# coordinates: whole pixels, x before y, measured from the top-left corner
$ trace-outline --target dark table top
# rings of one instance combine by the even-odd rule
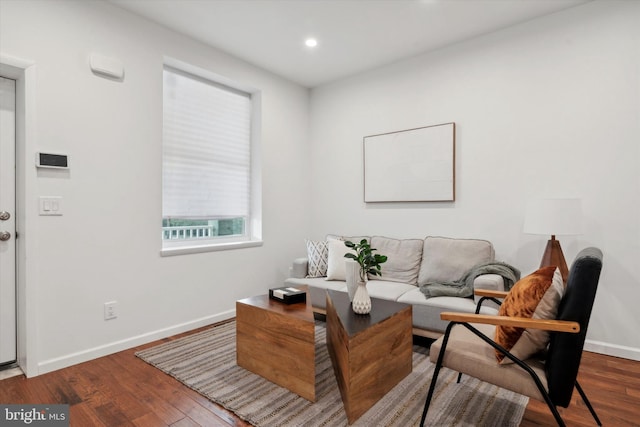
[[[332,301],[336,312],[342,321],[345,330],[349,336],[353,336],[364,330],[393,316],[406,309],[411,308],[410,304],[376,298],[371,298],[372,305],[371,312],[365,315],[353,313],[347,292],[328,290],[328,294]]]

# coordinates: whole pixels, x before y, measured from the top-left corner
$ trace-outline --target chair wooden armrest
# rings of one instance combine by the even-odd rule
[[[505,298],[508,293],[508,291],[489,290],[485,289],[475,289],[474,291],[475,295],[482,297],[504,298]]]
[[[466,323],[476,323],[515,327],[539,329],[548,331],[577,333],[581,330],[579,323],[571,321],[534,319],[504,316],[500,316],[476,314],[453,312],[441,312],[441,319],[447,321],[452,321]]]

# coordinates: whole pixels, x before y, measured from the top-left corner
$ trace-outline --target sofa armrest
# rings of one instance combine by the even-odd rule
[[[478,289],[500,291],[504,291],[504,282],[503,277],[497,274],[484,274],[477,277],[474,281],[474,290]],[[499,308],[497,304],[486,300],[484,305],[496,308]],[[474,294],[474,300],[476,304],[480,301],[481,296]]]
[[[308,273],[308,258],[298,258],[294,259],[290,273],[291,278],[305,278]]]
[[[508,291],[501,291],[481,289],[475,289],[474,296],[477,300],[479,296],[480,298],[476,304],[476,309],[475,314],[479,314],[483,304],[491,304],[491,306],[495,308],[501,305],[503,301],[508,294]]]
[[[504,291],[504,282],[503,277],[497,274],[482,274],[475,278],[473,285],[474,285],[474,289],[494,290],[499,291]]]

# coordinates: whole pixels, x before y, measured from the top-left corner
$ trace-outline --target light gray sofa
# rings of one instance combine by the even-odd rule
[[[349,250],[344,244],[345,239],[358,242],[365,237],[377,253],[388,256],[388,261],[382,265],[382,276],[369,277],[367,288],[370,296],[412,304],[414,335],[436,338],[443,334],[448,322],[440,320],[440,312],[447,311],[475,312],[476,299],[451,296],[439,296],[426,298],[418,286],[430,282],[449,282],[458,280],[468,271],[477,265],[494,261],[495,253],[490,241],[473,239],[459,239],[430,236],[423,239],[397,239],[376,236],[350,237],[329,235],[325,241],[307,241],[307,257],[294,259],[290,278],[286,279],[286,285],[309,285],[311,301],[315,312],[324,313],[326,305],[326,290],[330,289],[347,292],[344,254]],[[503,276],[496,274],[483,274],[475,278],[473,285],[475,289],[505,290]],[[495,314],[496,308],[483,303],[482,313]]]

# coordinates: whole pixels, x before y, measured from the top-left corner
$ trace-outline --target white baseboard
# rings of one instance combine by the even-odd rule
[[[38,363],[38,375],[53,371],[91,360],[164,338],[185,332],[235,317],[235,309],[205,317],[181,324],[118,341],[93,348],[52,359],[46,360]]]
[[[585,343],[584,350],[616,357],[618,357],[638,361],[640,361],[640,349],[596,341],[586,340]]]
[[[235,309],[205,317],[181,324],[118,341],[101,346],[70,354],[60,357],[43,361],[38,364],[38,375],[43,374],[101,357],[154,341],[185,332],[235,317],[236,313]],[[640,349],[591,340],[586,340],[584,348],[587,351],[633,360],[640,361]]]

